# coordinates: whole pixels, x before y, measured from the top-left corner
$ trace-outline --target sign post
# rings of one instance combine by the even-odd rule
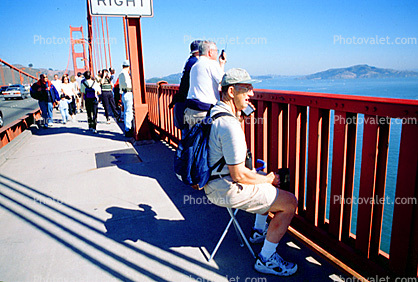
[[[150,134],[148,124],[146,120],[148,113],[148,106],[146,103],[146,97],[145,80],[143,60],[142,41],[140,23],[141,17],[153,17],[152,0],[87,0],[90,1],[91,14],[94,15],[120,16],[127,17],[127,31],[125,30],[127,34],[128,50],[132,83],[132,88],[134,104],[134,136],[136,140],[141,140],[150,139]]]

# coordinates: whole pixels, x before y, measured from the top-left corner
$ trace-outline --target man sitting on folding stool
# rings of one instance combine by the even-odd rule
[[[240,69],[231,69],[224,74],[221,84],[222,88],[221,100],[211,109],[210,116],[220,112],[229,112],[235,116],[223,116],[213,121],[209,139],[209,165],[212,166],[224,157],[226,165],[219,171],[218,167],[213,170],[210,180],[204,187],[205,192],[209,200],[213,203],[220,206],[244,210],[257,215],[250,239],[251,243],[264,243],[261,251],[258,255],[254,267],[258,272],[283,276],[293,275],[297,270],[297,265],[284,260],[275,252],[279,242],[286,232],[297,207],[297,200],[293,194],[275,187],[280,183],[279,176],[272,172],[266,175],[258,174],[245,166],[247,147],[244,133],[241,127],[241,111],[248,106],[250,97],[254,96],[252,84],[257,81],[251,79],[247,71]],[[266,221],[268,212],[273,212],[274,216],[266,230]]]

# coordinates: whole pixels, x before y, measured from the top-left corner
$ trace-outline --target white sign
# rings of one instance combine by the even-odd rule
[[[153,9],[152,0],[89,0],[92,15],[111,16],[118,16],[141,17],[153,17]]]

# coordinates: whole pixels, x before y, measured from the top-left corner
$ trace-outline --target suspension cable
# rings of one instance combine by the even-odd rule
[[[103,59],[101,47],[101,40],[98,40],[98,47],[99,53],[98,51],[100,58],[100,68],[99,70],[103,69]],[[100,37],[100,33],[99,20],[97,16],[96,18],[96,22],[97,22],[96,26],[97,30],[97,36]]]
[[[70,59],[72,55],[72,46],[73,42],[71,42],[69,46],[69,52],[67,64],[64,74],[66,74],[70,63]],[[76,66],[73,66],[74,72],[75,73]]]
[[[107,16],[105,16],[106,25],[107,35],[108,48],[109,60],[110,67],[112,67],[111,54],[110,48],[109,37],[109,32],[108,25]]]
[[[104,17],[100,16],[101,24],[102,28],[103,42],[104,55],[106,67],[106,69],[108,68],[107,59],[107,55],[106,48],[105,44],[106,40],[104,31],[103,18]]]

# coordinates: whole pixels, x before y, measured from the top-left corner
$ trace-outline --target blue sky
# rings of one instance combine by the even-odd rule
[[[212,39],[217,42],[219,50],[227,47],[228,62],[226,68],[241,67],[256,75],[268,74],[291,75],[309,74],[331,68],[346,67],[357,64],[367,64],[379,67],[404,70],[409,69],[418,69],[418,0],[366,1],[362,0],[340,1],[263,0],[259,1],[233,0],[197,0],[193,1],[179,0],[153,0],[154,18],[141,18],[146,78],[181,72],[189,51],[189,42],[194,39]],[[0,5],[0,15],[2,22],[0,37],[0,58],[8,62],[57,69],[65,69],[68,61],[69,47],[69,26],[83,26],[87,38],[86,19],[86,0],[58,1],[1,0]],[[113,65],[118,71],[125,54],[122,18],[109,18],[109,30],[113,43],[111,47]],[[46,44],[54,39],[57,44]]]

